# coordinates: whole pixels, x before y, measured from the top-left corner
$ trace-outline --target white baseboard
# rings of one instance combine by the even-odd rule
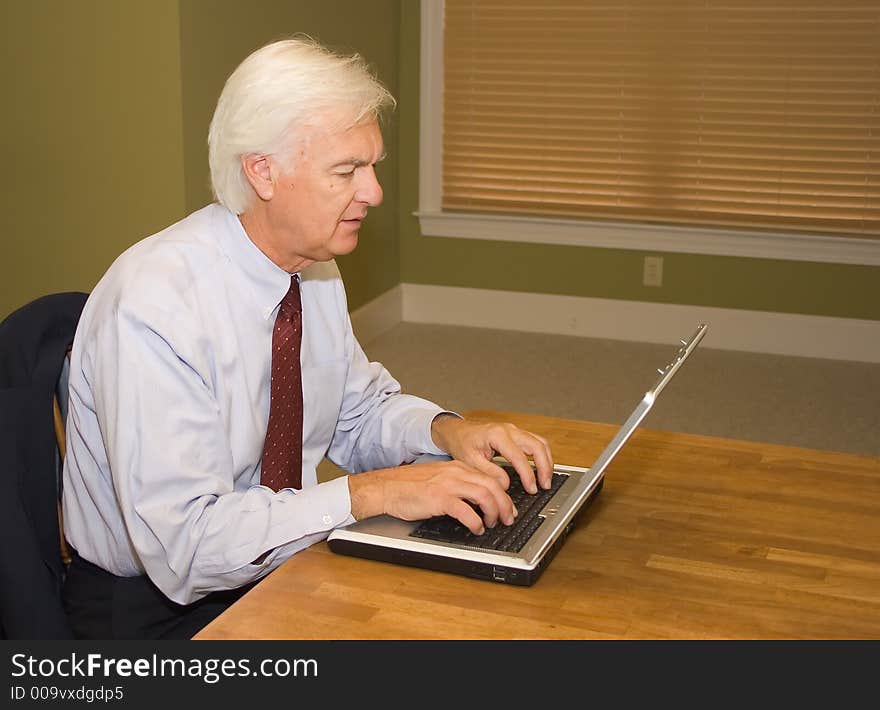
[[[365,343],[398,324],[402,320],[403,302],[403,293],[402,284],[398,284],[371,301],[350,313],[353,331],[359,342]]]
[[[691,335],[701,321],[710,324],[703,347],[751,352],[880,363],[880,321],[604,299],[403,283],[359,310],[386,307],[381,317],[371,312],[370,320],[391,328],[395,316],[409,322],[444,324],[668,344]],[[391,293],[388,303],[377,303]]]
[[[749,352],[880,363],[880,321],[629,301],[403,283],[398,285],[351,313],[353,330],[361,343],[366,343],[401,322],[431,323],[668,344],[690,335],[701,321],[710,324],[703,347]]]

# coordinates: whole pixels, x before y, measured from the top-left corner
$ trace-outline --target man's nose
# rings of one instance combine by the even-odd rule
[[[366,204],[370,206],[378,206],[383,201],[383,191],[375,172],[373,166],[366,166],[367,168],[363,173],[363,177],[355,194],[355,200]]]

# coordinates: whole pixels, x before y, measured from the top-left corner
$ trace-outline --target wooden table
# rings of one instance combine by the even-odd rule
[[[195,637],[199,639],[586,639],[598,638],[847,639],[880,638],[880,458],[642,429],[638,430],[607,470],[604,490],[583,515],[558,554],[534,586],[523,588],[337,555],[322,542],[287,561]],[[509,421],[549,438],[558,463],[589,466],[617,429],[615,425],[479,410],[468,415],[476,419]]]

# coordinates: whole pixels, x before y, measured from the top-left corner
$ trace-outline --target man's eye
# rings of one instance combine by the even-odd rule
[[[340,172],[336,173],[338,175],[337,176],[349,178],[354,176],[355,172],[355,171],[354,167],[352,170],[344,172]]]

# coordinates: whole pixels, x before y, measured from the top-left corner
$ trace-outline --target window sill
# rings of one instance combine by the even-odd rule
[[[558,219],[497,215],[482,215],[423,210],[413,213],[419,218],[422,235],[470,239],[667,252],[866,265],[880,265],[880,239],[781,233],[772,233],[620,223],[605,223]]]

